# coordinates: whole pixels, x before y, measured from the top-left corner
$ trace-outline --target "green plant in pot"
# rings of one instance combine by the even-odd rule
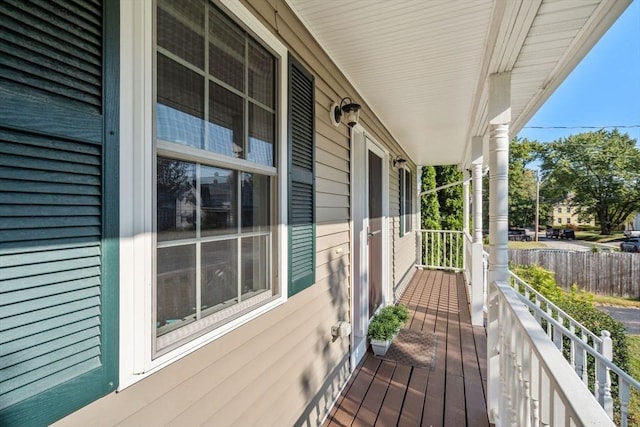
[[[401,327],[405,324],[408,319],[409,315],[408,309],[402,305],[392,305],[383,308],[373,317],[369,324],[367,337],[371,339],[371,345],[375,355],[381,356],[385,354]]]

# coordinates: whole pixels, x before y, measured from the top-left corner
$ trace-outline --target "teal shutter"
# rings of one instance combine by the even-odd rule
[[[117,1],[86,0],[81,2],[38,0],[2,0],[0,7],[0,425],[16,426],[47,425],[114,390],[117,386],[118,186],[118,55],[119,13]]]
[[[289,297],[310,286],[315,282],[315,242],[316,238],[315,223],[315,137],[314,78],[302,65],[289,55],[289,115],[288,120],[289,150],[289,179],[288,183],[289,201],[288,221],[289,237]]]
[[[405,189],[405,178],[404,169],[400,168],[398,172],[398,176],[399,184],[398,188],[399,190],[398,194],[399,196],[399,217],[400,221],[399,234],[400,237],[404,236],[405,232],[405,197],[404,193]]]

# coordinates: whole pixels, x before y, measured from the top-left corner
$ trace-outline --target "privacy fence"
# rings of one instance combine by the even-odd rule
[[[634,253],[599,252],[579,252],[565,251],[509,249],[509,259],[511,263],[522,265],[539,265],[555,273],[556,283],[566,289],[570,289],[573,284],[577,284],[579,288],[596,294],[626,297],[640,298],[640,254]]]

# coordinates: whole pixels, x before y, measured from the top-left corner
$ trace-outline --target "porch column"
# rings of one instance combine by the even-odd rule
[[[505,282],[509,281],[508,260],[508,173],[509,151],[509,124],[511,120],[510,97],[510,72],[489,75],[489,99],[488,103],[489,131],[489,166],[490,172],[489,235],[490,242],[489,261],[489,288],[487,305],[488,311],[487,343],[488,371],[487,389],[489,418],[490,422],[495,422],[500,408],[500,383],[501,379],[499,365],[499,338],[497,297],[494,282]]]
[[[422,197],[420,194],[422,190],[422,175],[424,166],[420,165],[417,165],[416,182],[416,210],[418,218],[417,232],[416,245],[416,265],[423,265],[423,254],[422,247],[423,243],[422,222]]]
[[[471,317],[472,325],[477,326],[484,326],[484,321],[485,293],[487,284],[485,282],[483,251],[483,223],[482,218],[483,206],[482,195],[483,191],[482,180],[483,158],[483,136],[475,136],[472,140],[472,170],[473,192],[473,241],[471,251],[472,262],[471,263]]]
[[[469,188],[470,184],[468,179],[469,177],[469,173],[467,169],[463,169],[463,215],[463,224],[462,231],[468,234],[469,230],[470,210],[470,193]]]

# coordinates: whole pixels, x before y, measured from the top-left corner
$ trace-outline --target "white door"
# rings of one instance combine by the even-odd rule
[[[352,366],[356,366],[366,352],[366,332],[369,320],[376,310],[387,301],[390,296],[388,288],[388,220],[388,154],[363,132],[354,131],[352,135],[352,212],[354,232],[353,275],[352,299],[353,303]]]

